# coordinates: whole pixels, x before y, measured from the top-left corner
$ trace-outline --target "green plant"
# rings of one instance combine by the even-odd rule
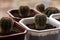
[[[26,17],[30,15],[30,8],[27,6],[20,6],[19,9],[19,13],[20,17]]]
[[[12,19],[8,17],[2,17],[0,21],[0,33],[5,34],[10,33],[13,29],[13,24],[14,24]]]
[[[45,13],[48,17],[52,14],[55,14],[60,12],[56,7],[49,7],[45,9]]]
[[[36,9],[41,12],[44,12],[45,8],[45,5],[43,4],[38,4],[37,6],[36,4]]]
[[[42,14],[38,14],[36,15],[35,16],[35,29],[40,29],[38,30],[42,29],[45,29],[46,25],[47,18],[46,15]]]

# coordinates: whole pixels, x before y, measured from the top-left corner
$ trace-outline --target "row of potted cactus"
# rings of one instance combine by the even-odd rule
[[[48,18],[51,14],[53,14],[60,13],[60,10],[55,7],[47,7],[46,9],[44,4],[38,4],[37,6],[36,4],[36,9],[30,8],[28,7],[30,6],[25,5],[27,6],[22,5],[24,6],[21,6],[17,9],[12,9],[8,11],[8,13],[13,19],[18,21],[23,18],[33,17],[35,14],[39,14],[39,12],[42,13],[46,14]]]
[[[1,18],[0,23],[0,27],[1,25],[0,30],[0,39],[3,40],[1,39],[5,40],[57,40],[58,38],[59,33],[60,29],[59,25],[60,27],[60,22],[56,20],[51,16],[49,15],[53,14],[58,13],[60,12],[59,9],[58,9],[54,7],[49,7],[45,9],[45,8],[44,4],[40,4],[36,6],[36,8],[37,9],[29,8],[29,6],[21,6],[17,9],[12,9],[8,11],[8,13],[11,18],[7,17],[5,17]],[[25,38],[26,38],[27,39],[25,39]]]

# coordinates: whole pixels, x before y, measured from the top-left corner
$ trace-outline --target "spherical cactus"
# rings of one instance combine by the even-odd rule
[[[1,33],[6,34],[6,33],[10,33],[13,29],[13,24],[14,24],[12,19],[7,17],[2,17],[0,21],[0,23]]]
[[[57,8],[53,7],[49,7],[45,9],[45,13],[48,17],[52,14],[55,14],[60,12]]]
[[[44,12],[45,8],[45,5],[43,4],[38,4],[37,6],[36,4],[36,9],[41,12]]]
[[[30,15],[30,8],[27,6],[20,6],[19,9],[19,13],[20,17],[23,17],[21,18],[26,17]]]
[[[41,29],[45,29],[46,26],[47,16],[43,14],[38,14],[36,15],[35,16],[35,28],[39,30]]]

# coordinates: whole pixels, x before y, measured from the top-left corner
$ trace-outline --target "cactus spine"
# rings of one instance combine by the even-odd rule
[[[39,14],[35,15],[35,28],[39,30],[41,29],[45,29],[46,25],[47,18],[46,15],[42,14]]]
[[[26,17],[30,15],[30,8],[27,6],[20,6],[19,9],[19,13],[20,17]]]
[[[0,21],[0,23],[1,33],[5,34],[6,33],[10,33],[13,29],[13,24],[14,24],[12,19],[7,17],[2,17]]]
[[[36,9],[41,12],[44,12],[45,8],[45,5],[43,4],[38,4],[37,6],[36,4]]]

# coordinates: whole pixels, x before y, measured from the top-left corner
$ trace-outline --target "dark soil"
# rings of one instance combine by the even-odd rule
[[[56,28],[56,27],[49,24],[46,24],[46,28],[44,29],[49,29]],[[27,24],[28,27],[32,29],[35,29],[35,24],[34,23],[32,24]],[[37,29],[36,28],[36,30],[37,30]]]
[[[23,18],[19,16],[19,14],[18,10],[11,10],[10,12],[13,16]],[[35,14],[33,10],[30,10],[31,15],[27,17],[33,17]]]
[[[60,21],[60,19],[55,19],[59,21]]]

